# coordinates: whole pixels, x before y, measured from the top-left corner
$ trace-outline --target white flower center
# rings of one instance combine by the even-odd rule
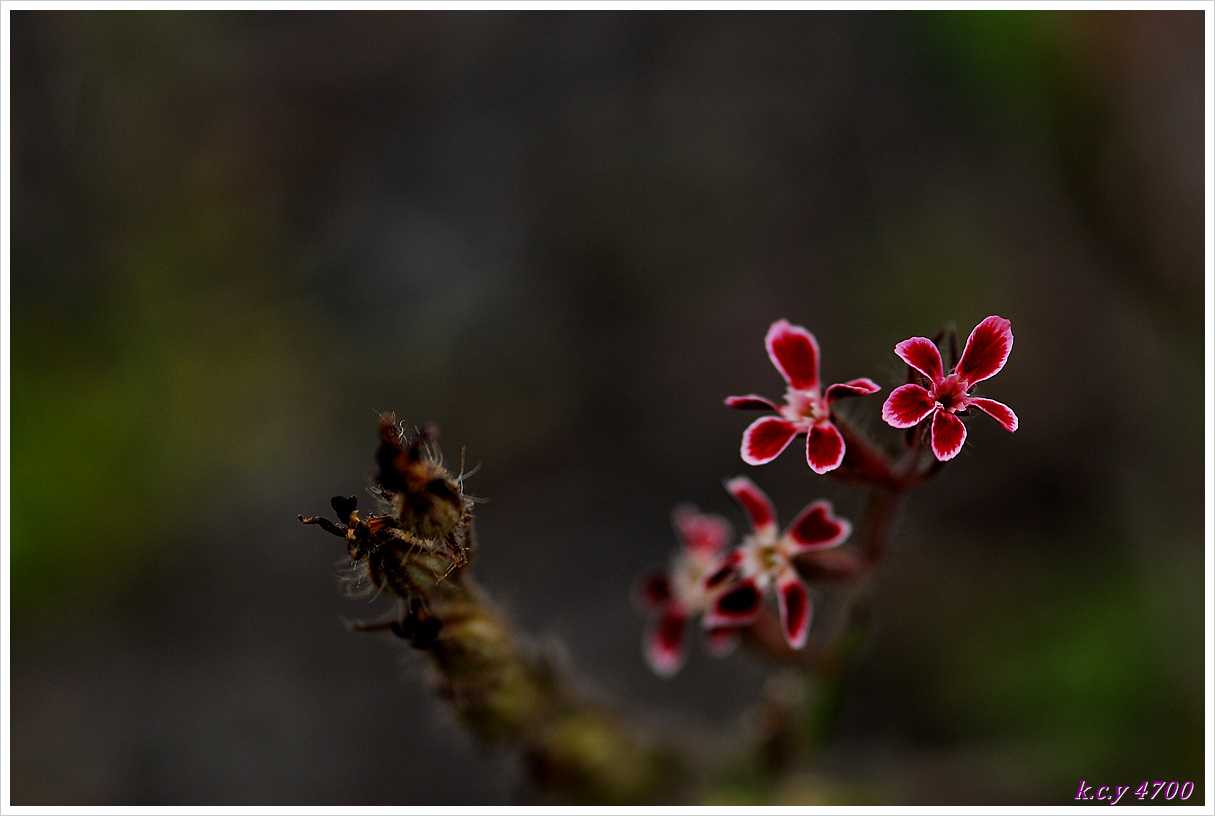
[[[774,531],[757,532],[747,537],[744,546],[748,558],[743,567],[743,573],[756,576],[761,587],[766,585],[768,581],[772,579],[788,564],[790,557],[784,538]]]
[[[780,408],[782,417],[801,431],[806,431],[829,416],[829,408],[824,399],[815,391],[790,389],[786,391],[785,400],[786,404]]]
[[[703,581],[709,569],[718,565],[717,555],[705,552],[691,553],[685,551],[680,553],[672,562],[669,577],[672,593],[689,609],[694,612],[701,612],[705,610],[721,588],[720,586],[706,592]]]

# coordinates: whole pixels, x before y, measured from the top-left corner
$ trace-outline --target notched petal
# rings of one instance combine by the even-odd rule
[[[795,552],[823,549],[839,545],[848,538],[852,531],[852,525],[848,520],[833,515],[831,503],[826,500],[819,500],[806,507],[790,526],[786,534],[796,545]]]
[[[872,380],[868,378],[859,378],[847,382],[834,384],[826,389],[826,399],[828,403],[844,397],[861,396],[871,394],[882,389]]]
[[[729,585],[741,576],[742,551],[735,549],[722,556],[705,574],[701,580],[698,589],[702,594],[711,594]]]
[[[739,626],[751,623],[758,617],[762,605],[763,595],[754,580],[749,580],[735,586],[717,598],[706,612],[703,619],[704,626],[711,629],[723,626]]]
[[[764,397],[752,394],[752,395],[735,396],[727,397],[724,402],[726,406],[734,408],[747,409],[756,409],[771,410],[779,412],[779,406],[772,401]]]
[[[650,610],[660,609],[666,605],[673,595],[669,575],[664,571],[655,570],[641,576],[634,585],[632,594],[634,602],[639,608]]]
[[[1007,319],[993,315],[980,322],[969,336],[956,370],[960,380],[969,386],[989,378],[1002,369],[1008,359],[1013,343],[1011,324]]]
[[[760,465],[768,463],[781,453],[798,432],[797,428],[785,420],[778,417],[764,417],[755,421],[744,431],[741,446],[741,455],[743,460],[750,465]]]
[[[806,451],[808,464],[813,471],[819,474],[824,474],[838,467],[843,460],[845,449],[845,445],[842,435],[832,423],[821,423],[811,428],[808,434]]]
[[[793,649],[802,649],[806,644],[812,616],[812,609],[807,588],[795,575],[790,574],[777,582],[776,586],[781,622],[787,642]]]
[[[686,659],[686,645],[687,617],[674,613],[657,616],[646,631],[644,642],[644,652],[648,663],[653,671],[661,677],[670,677],[679,671]]]
[[[916,384],[908,384],[896,388],[888,397],[883,405],[881,414],[883,420],[893,427],[901,429],[913,427],[925,419],[936,408],[936,401],[927,390]]]
[[[717,514],[701,514],[696,506],[689,503],[682,503],[673,510],[672,521],[678,537],[685,548],[696,555],[712,555],[723,549],[733,534],[733,528],[725,518]]]
[[[774,529],[776,524],[774,510],[768,497],[748,477],[741,476],[730,480],[726,484],[726,488],[731,494],[742,506],[750,518],[753,528],[757,531]]]
[[[1011,408],[1004,404],[994,400],[983,398],[970,398],[968,402],[986,413],[997,421],[1009,432],[1015,432],[1019,426],[1019,420]]]
[[[787,320],[781,319],[772,324],[765,338],[765,344],[771,360],[784,377],[787,383],[797,390],[817,389],[819,385],[819,349],[815,337],[803,327],[791,325]]]
[[[966,437],[966,429],[962,421],[952,414],[946,411],[938,411],[933,420],[931,432],[931,445],[933,452],[937,459],[943,462],[954,458],[962,448]]]
[[[706,650],[710,655],[719,658],[725,657],[732,653],[737,647],[740,639],[739,630],[734,627],[715,627],[704,631],[703,639]]]
[[[921,337],[913,337],[897,344],[894,349],[896,354],[906,363],[929,378],[934,383],[939,382],[944,376],[942,359],[939,351],[935,344],[927,338]]]

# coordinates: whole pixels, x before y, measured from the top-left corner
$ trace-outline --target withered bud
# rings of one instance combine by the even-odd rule
[[[351,517],[355,514],[357,507],[357,497],[353,495],[346,497],[336,496],[331,499],[331,505],[337,515],[338,522],[349,525],[351,522]]]
[[[466,523],[469,516],[469,503],[464,496],[460,483],[439,463],[431,452],[431,444],[438,435],[438,429],[433,423],[427,424],[413,437],[403,442],[394,415],[387,414],[380,417],[380,443],[375,456],[378,467],[377,480],[383,489],[383,496],[390,501],[402,529],[426,539],[445,539],[453,535]]]
[[[409,630],[396,633],[419,642],[434,636],[425,620],[425,602],[439,583],[468,565],[471,548],[471,502],[463,494],[461,483],[440,465],[430,447],[438,432],[433,423],[408,440],[404,440],[393,415],[384,415],[379,422],[380,443],[374,455],[378,466],[376,493],[390,505],[391,512],[359,518],[356,496],[335,496],[330,500],[338,522],[319,517],[299,517],[302,523],[316,525],[346,541],[349,555],[360,567],[359,582],[366,580],[375,590],[398,596],[406,602],[407,615],[401,619],[403,624],[410,621]]]

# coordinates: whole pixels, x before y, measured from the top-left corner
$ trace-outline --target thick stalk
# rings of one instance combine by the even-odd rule
[[[437,673],[437,688],[472,734],[490,744],[522,750],[537,790],[550,800],[583,804],[632,804],[661,801],[675,793],[686,769],[678,751],[637,728],[620,713],[581,698],[555,663],[526,646],[465,574],[453,580],[439,582],[425,602],[425,617],[438,625],[434,637],[414,644],[428,654]],[[420,608],[414,604],[409,614],[416,614]]]

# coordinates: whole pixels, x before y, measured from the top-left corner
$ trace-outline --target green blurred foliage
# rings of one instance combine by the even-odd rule
[[[284,219],[283,192],[262,172],[257,150],[223,117],[228,111],[214,102],[212,80],[222,57],[168,47],[173,41],[222,43],[222,16],[118,13],[61,17],[66,35],[105,49],[102,54],[70,53],[77,60],[103,59],[107,72],[80,76],[78,97],[62,108],[75,120],[37,149],[48,153],[50,190],[31,193],[68,204],[70,210],[47,214],[49,232],[18,229],[13,252],[16,308],[13,315],[12,375],[12,586],[16,625],[69,602],[87,607],[130,585],[148,557],[190,537],[189,527],[210,510],[214,484],[255,475],[289,435],[298,384],[294,377],[309,347],[294,322],[304,313],[283,289],[286,242],[293,239]],[[149,60],[162,70],[147,72]]]

